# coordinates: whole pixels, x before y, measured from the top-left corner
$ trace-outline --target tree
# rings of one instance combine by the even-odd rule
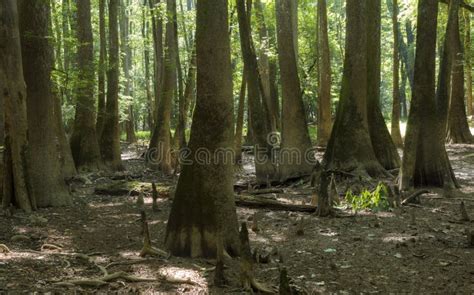
[[[163,83],[162,92],[158,107],[157,119],[155,123],[154,130],[150,144],[147,160],[149,165],[157,168],[165,174],[170,175],[173,169],[171,155],[171,141],[170,136],[171,120],[172,102],[176,91],[177,75],[176,60],[178,52],[177,43],[175,42],[176,4],[176,0],[167,0],[167,17],[165,43],[165,55]]]
[[[30,156],[28,150],[28,129],[26,103],[26,86],[24,82],[17,5],[17,1],[13,0],[0,1],[0,40],[4,41],[0,49],[0,83],[2,99],[5,106],[5,149],[4,154],[3,177],[2,207],[6,208],[13,203],[18,207],[28,213],[36,209],[36,200],[31,185],[29,174],[29,168]]]
[[[471,12],[466,9],[463,10],[464,24],[465,30],[464,45],[466,72],[466,85],[467,99],[466,104],[467,102],[467,116],[474,116],[473,105],[472,73],[471,52],[471,22],[470,20],[471,16]]]
[[[400,189],[423,186],[456,187],[457,183],[445,149],[445,140],[448,103],[449,55],[446,44],[452,41],[450,32],[453,28],[453,21],[457,14],[459,0],[452,0],[450,5],[448,25],[446,31],[445,44],[440,65],[437,94],[435,88],[436,43],[438,14],[438,0],[420,0],[418,4],[417,31],[414,83],[411,108],[408,120],[403,159],[400,175]]]
[[[346,6],[347,19],[346,28],[346,44],[343,76],[340,100],[336,114],[336,118],[324,158],[325,168],[331,170],[340,170],[344,171],[361,170],[374,176],[386,173],[376,157],[369,132],[368,111],[368,69],[367,56],[368,52],[367,15],[367,2],[372,0],[348,0]]]
[[[474,139],[471,133],[467,119],[466,106],[464,101],[465,97],[464,82],[464,58],[463,45],[461,39],[459,19],[457,14],[453,21],[452,40],[448,45],[452,60],[450,72],[451,78],[450,99],[448,117],[448,132],[447,137],[449,142],[454,143],[473,143]]]
[[[282,140],[280,156],[280,179],[282,182],[289,179],[311,174],[312,169],[312,163],[306,159],[307,153],[311,151],[312,146],[307,127],[306,117],[298,73],[297,62],[297,55],[294,44],[295,39],[292,24],[293,14],[291,0],[276,0],[277,27],[278,51],[282,93]]]
[[[391,133],[392,139],[394,143],[397,147],[403,147],[403,142],[400,130],[401,105],[400,98],[400,77],[399,72],[400,68],[399,49],[399,38],[398,9],[398,0],[392,0],[392,23],[394,40],[393,47],[393,88],[392,93],[393,99],[392,110]]]
[[[153,45],[154,47],[154,77],[155,75],[154,84],[155,102],[153,116],[153,120],[155,123],[153,126],[153,129],[156,124],[157,118],[162,85],[163,81],[163,73],[164,69],[163,62],[163,21],[161,15],[158,11],[158,6],[161,0],[149,0],[149,5],[151,10],[152,18]]]
[[[231,256],[239,253],[238,225],[233,194],[233,166],[232,159],[220,156],[224,151],[233,151],[233,122],[232,79],[230,55],[230,42],[228,32],[228,4],[226,0],[218,1],[198,0],[196,41],[197,55],[197,101],[191,131],[189,146],[191,153],[188,159],[193,162],[185,165],[179,178],[175,196],[167,226],[165,243],[173,255],[197,257],[216,257],[217,241],[223,241],[224,247]],[[210,163],[200,163],[197,159],[198,150],[204,150],[210,155]]]
[[[31,169],[28,175],[34,190],[37,207],[61,206],[72,205],[72,199],[62,173],[62,168],[58,154],[57,142],[59,137],[54,113],[55,105],[55,97],[53,91],[51,76],[51,71],[53,67],[53,51],[49,36],[50,12],[50,2],[41,0],[27,1],[18,1],[19,20],[24,78],[27,89],[27,97],[28,139],[29,143],[28,148],[31,155]]]
[[[96,127],[96,133],[99,139],[101,137],[103,129],[105,112],[106,102],[106,91],[105,84],[106,80],[107,54],[106,29],[105,12],[106,0],[99,0],[99,50],[98,79],[98,111]]]
[[[394,169],[400,167],[400,157],[389,132],[381,111],[380,102],[381,62],[381,0],[367,0],[367,22],[366,26],[367,38],[367,95],[367,113],[369,132],[374,152],[377,159],[382,166],[388,170]]]
[[[77,62],[79,74],[79,79],[76,89],[76,109],[74,127],[71,139],[71,147],[73,158],[78,169],[93,170],[100,169],[101,163],[100,151],[96,131],[96,119],[94,89],[94,64],[93,41],[91,18],[91,5],[90,0],[78,0],[77,3],[78,24],[77,31],[79,45],[77,55]]]
[[[318,0],[318,50],[321,54],[317,57],[319,61],[318,94],[318,116],[317,143],[321,146],[326,146],[330,137],[332,126],[331,103],[331,62],[330,53],[328,32],[327,9],[326,0]]]
[[[269,139],[271,137],[270,128],[267,123],[267,113],[265,109],[265,101],[260,74],[259,75],[257,58],[251,34],[250,23],[250,19],[248,11],[252,6],[246,6],[245,0],[237,0],[237,9],[241,48],[246,73],[248,97],[249,102],[248,107],[250,115],[249,123],[252,135],[252,139],[255,144],[255,153],[256,157],[255,162],[257,183],[266,183],[269,181],[279,181],[279,177],[277,168],[272,161],[273,152],[273,148]]]
[[[119,47],[118,24],[118,0],[110,0],[109,5],[109,56],[107,75],[107,97],[106,108],[103,131],[101,135],[100,142],[101,155],[105,165],[112,170],[122,170],[123,168],[121,158],[120,141],[119,118],[119,103],[118,99],[119,85]]]

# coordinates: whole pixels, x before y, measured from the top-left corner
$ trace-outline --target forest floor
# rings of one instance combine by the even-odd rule
[[[268,286],[278,287],[279,268],[284,265],[293,283],[300,290],[310,294],[325,293],[474,293],[474,248],[468,248],[467,232],[473,229],[473,223],[461,221],[460,202],[464,201],[468,214],[474,220],[474,146],[452,145],[448,150],[454,169],[462,187],[461,192],[447,194],[441,190],[432,189],[431,193],[422,195],[420,203],[384,212],[361,211],[355,214],[346,206],[340,207],[338,217],[320,218],[310,214],[238,207],[239,222],[249,222],[251,248],[259,249],[265,263],[254,264],[254,277]],[[139,255],[142,245],[140,214],[136,196],[127,192],[130,187],[145,194],[145,208],[148,217],[153,245],[162,250],[166,224],[177,178],[161,178],[144,168],[143,160],[138,157],[143,147],[127,147],[124,154],[127,172],[108,175],[103,173],[82,175],[70,186],[74,196],[74,207],[68,208],[44,209],[30,216],[17,212],[0,216],[0,243],[8,247],[9,251],[0,246],[0,293],[9,292],[53,291],[62,293],[83,292],[154,293],[158,292],[181,293],[246,293],[239,285],[238,270],[232,263],[227,264],[226,274],[229,279],[228,288],[219,289],[213,286],[213,260],[164,257],[141,259]],[[284,191],[269,197],[284,202],[297,204],[310,203],[311,189],[308,181],[299,181],[280,188]],[[158,212],[151,209],[151,182],[156,182],[160,195]],[[122,276],[107,283],[98,281],[106,270],[110,275],[120,271],[135,277],[126,279]],[[236,180],[237,188],[245,188],[252,175],[248,170],[242,170]],[[126,188],[112,196],[99,189],[112,185]],[[76,286],[74,280],[80,279],[94,280]],[[338,186],[342,198],[346,183],[340,182]],[[149,280],[144,282],[129,282],[137,278]]]

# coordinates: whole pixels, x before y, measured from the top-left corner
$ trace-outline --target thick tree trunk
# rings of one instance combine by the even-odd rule
[[[398,12],[398,0],[393,0],[392,17],[392,23],[394,39],[393,50],[393,85],[392,94],[393,98],[392,109],[391,132],[392,139],[394,143],[397,147],[402,148],[403,146],[403,141],[400,130],[401,105],[400,98],[400,77],[399,73],[400,69],[399,48],[399,35]]]
[[[465,9],[464,8],[463,13],[465,28],[464,45],[466,72],[466,87],[467,97],[466,101],[467,105],[467,116],[474,116],[473,105],[472,73],[471,52],[471,22],[470,20],[471,16],[471,12]]]
[[[91,18],[91,5],[90,0],[77,0],[78,25],[77,30],[79,43],[77,57],[78,70],[79,74],[78,77],[79,81],[76,88],[76,99],[77,101],[74,128],[71,138],[71,147],[72,153],[76,166],[79,170],[100,170],[101,162],[100,152],[96,130],[95,101],[94,92],[94,64],[93,41]]]
[[[103,161],[106,166],[112,170],[123,170],[123,167],[121,159],[120,136],[119,119],[119,103],[118,99],[119,87],[119,46],[118,23],[118,10],[119,0],[110,0],[109,5],[109,58],[107,74],[107,97],[106,108],[103,131],[100,140],[100,148]]]
[[[176,0],[167,0],[167,12],[168,20],[166,24],[165,55],[163,85],[162,93],[159,101],[157,118],[155,125],[152,139],[148,150],[146,159],[149,166],[158,169],[167,175],[171,174],[173,170],[171,156],[171,142],[170,135],[171,119],[172,103],[176,88],[176,77],[177,73],[176,65],[177,51],[175,39],[176,7]]]
[[[348,0],[346,8],[347,13],[345,58],[341,94],[334,125],[324,158],[325,169],[332,170],[352,171],[357,169],[364,170],[371,175],[385,174],[385,170],[378,161],[375,155],[368,129],[367,100],[368,91],[367,38],[367,2],[372,0]]]
[[[294,39],[292,27],[292,14],[291,5],[292,0],[277,0],[276,5],[277,23],[278,51],[282,89],[282,143],[279,157],[280,171],[280,180],[283,182],[289,179],[311,174],[313,162],[311,159],[312,146],[307,127],[307,123],[298,74],[296,55],[295,49],[293,41]]]
[[[319,81],[318,98],[318,113],[317,144],[320,146],[326,146],[330,138],[332,126],[331,101],[331,66],[329,42],[328,32],[327,9],[326,0],[318,0],[318,49],[320,53],[318,57],[319,65],[318,77]]]
[[[445,142],[448,101],[449,55],[445,50],[440,66],[437,95],[435,89],[436,44],[438,12],[438,0],[420,0],[418,6],[417,36],[414,83],[411,106],[406,133],[404,154],[400,178],[400,188],[404,190],[413,187],[427,186],[456,187],[457,183],[444,146]],[[450,35],[453,25],[453,19],[457,14],[459,0],[452,0],[450,10],[450,18],[448,22],[445,44],[449,43],[452,39]]]
[[[165,243],[173,255],[197,257],[216,257],[217,240],[223,241],[224,247],[230,255],[239,255],[239,246],[237,218],[233,193],[233,164],[231,158],[222,157],[218,155],[227,149],[232,155],[233,147],[233,127],[232,78],[230,56],[230,42],[228,32],[228,16],[227,12],[228,4],[226,0],[218,1],[198,0],[196,41],[197,51],[197,101],[189,146],[191,152],[189,160],[195,160],[197,150],[205,148],[211,157],[211,163],[205,164],[196,161],[184,166],[178,182],[176,193],[167,226],[166,239]]]
[[[99,0],[99,38],[100,42],[99,47],[100,47],[98,71],[98,111],[96,127],[96,133],[98,138],[100,138],[102,134],[104,124],[104,120],[106,104],[106,91],[105,87],[107,62],[106,63],[107,55],[106,29],[105,12],[106,0]]]
[[[3,146],[4,144],[5,132],[5,124],[4,120],[5,116],[4,117],[5,109],[5,104],[4,99],[2,95],[0,95],[0,146]],[[1,158],[0,161],[1,163]],[[0,180],[1,182],[1,178]]]
[[[29,151],[32,155],[31,162],[30,180],[35,193],[37,207],[61,206],[72,205],[72,199],[62,175],[61,163],[56,144],[58,137],[54,112],[55,100],[52,88],[51,71],[53,67],[53,55],[52,46],[49,41],[50,5],[48,1],[37,0],[31,1],[22,0],[18,2],[18,6],[20,18],[20,30],[24,77],[27,88],[27,108]]]
[[[13,0],[5,0],[0,2],[0,38],[2,45],[0,48],[0,80],[1,94],[5,107],[2,111],[5,111],[5,131],[6,135],[5,142],[3,173],[2,207],[7,208],[12,203],[21,209],[28,213],[36,209],[36,200],[32,188],[29,175],[29,168],[28,129],[26,103],[26,86],[24,82],[18,19],[17,1]]]
[[[252,137],[255,145],[255,161],[257,182],[262,183],[266,183],[269,181],[279,181],[279,177],[277,168],[273,162],[273,138],[270,128],[267,124],[264,94],[260,75],[259,75],[257,58],[254,47],[250,27],[250,19],[248,15],[248,11],[251,7],[246,7],[245,0],[237,0],[237,9],[240,33],[240,39],[246,73],[247,81],[249,105],[248,109],[250,114],[249,118]]]
[[[155,77],[154,82],[155,106],[154,104],[153,123],[154,121],[153,130],[156,124],[157,120],[159,104],[162,90],[163,80],[163,73],[164,69],[163,62],[163,20],[158,10],[161,0],[149,0],[149,5],[151,10],[152,18],[153,45],[154,47],[154,75]],[[152,137],[156,138],[157,134],[152,134]]]
[[[60,159],[62,170],[62,175],[65,179],[69,179],[77,174],[76,166],[75,165],[69,140],[68,139],[64,127],[60,97],[59,93],[55,92],[54,95],[54,109],[55,123],[56,131],[58,135],[58,141],[57,146],[60,157]]]
[[[448,129],[447,140],[451,143],[473,143],[474,139],[471,133],[467,119],[466,108],[464,100],[465,93],[464,88],[464,53],[463,51],[460,30],[459,17],[454,18],[454,27],[452,32],[454,35],[451,43],[449,43],[452,61],[450,72],[451,77],[450,100],[448,118]]]
[[[368,122],[369,132],[371,139],[374,152],[376,157],[381,165],[388,170],[394,169],[400,167],[400,158],[396,147],[393,142],[383,117],[380,105],[381,60],[381,0],[368,0],[367,5],[367,94]]]

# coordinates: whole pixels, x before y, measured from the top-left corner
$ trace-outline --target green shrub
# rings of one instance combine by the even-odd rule
[[[387,211],[390,207],[388,199],[388,191],[387,187],[383,184],[379,183],[375,190],[372,192],[366,189],[361,192],[360,195],[354,195],[350,189],[346,194],[345,199],[347,203],[351,206],[354,211],[369,209],[373,211]]]

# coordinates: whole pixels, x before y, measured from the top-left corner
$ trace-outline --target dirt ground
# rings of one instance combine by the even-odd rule
[[[251,246],[268,259],[254,266],[255,278],[269,286],[278,287],[280,267],[285,267],[293,283],[300,292],[311,294],[328,293],[455,293],[474,294],[474,248],[469,248],[467,234],[473,227],[473,222],[461,221],[460,202],[464,201],[468,214],[474,220],[474,147],[458,145],[447,147],[454,169],[462,187],[461,192],[447,194],[441,190],[431,190],[432,193],[422,195],[420,204],[407,206],[388,212],[375,213],[368,211],[355,213],[343,205],[338,218],[319,218],[311,214],[238,208],[239,221],[249,223]],[[213,267],[215,262],[211,260],[160,257],[141,259],[139,255],[142,245],[140,215],[136,195],[125,193],[113,196],[95,193],[95,188],[126,181],[132,184],[139,182],[145,194],[145,206],[148,217],[153,245],[164,250],[163,240],[176,178],[164,179],[145,169],[143,161],[137,157],[141,147],[133,147],[124,153],[127,172],[110,175],[102,174],[84,174],[70,185],[74,195],[74,206],[70,208],[46,209],[29,216],[19,212],[0,216],[0,243],[8,247],[10,251],[0,248],[0,293],[17,292],[48,292],[70,293],[79,291],[89,293],[197,293],[201,294],[246,293],[239,284],[237,271],[233,262],[227,265],[228,287],[221,289],[213,287]],[[311,189],[308,183],[300,181],[282,188],[284,193],[273,195],[274,199],[297,204],[310,203]],[[101,278],[105,269],[110,275],[121,271],[135,279],[147,279],[142,282],[131,282],[121,277],[100,286],[73,285],[73,280]],[[158,212],[151,211],[151,182],[156,182],[160,195]],[[252,176],[248,170],[241,171],[236,181],[243,188]],[[339,190],[343,196],[344,186],[341,182]],[[297,233],[302,227],[305,231]]]

